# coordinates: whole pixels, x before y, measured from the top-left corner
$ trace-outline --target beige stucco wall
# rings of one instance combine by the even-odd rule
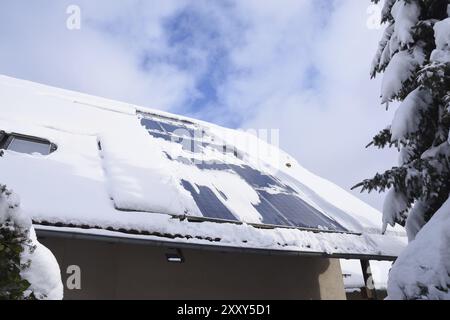
[[[165,256],[168,248],[136,244],[114,244],[106,242],[57,238],[40,238],[41,242],[53,251],[60,264],[64,283],[66,284],[68,266],[77,264],[81,269],[81,290],[68,290],[65,285],[65,299],[227,299],[345,299],[344,288],[339,261],[320,258],[285,256],[275,256],[241,253],[225,253],[210,251],[186,249],[181,250],[186,262],[182,264],[168,263]]]

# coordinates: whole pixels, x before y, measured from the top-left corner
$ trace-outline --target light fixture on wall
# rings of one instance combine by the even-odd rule
[[[181,250],[177,249],[169,249],[169,250],[166,254],[166,256],[167,262],[172,263],[184,263],[185,261],[185,260],[182,254]]]

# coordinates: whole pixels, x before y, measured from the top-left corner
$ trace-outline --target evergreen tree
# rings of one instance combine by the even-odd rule
[[[58,264],[52,253],[38,242],[31,220],[20,208],[20,201],[17,195],[0,184],[0,300],[23,300],[50,299],[59,300],[63,298],[63,286]],[[0,158],[4,155],[4,151],[0,150]]]
[[[24,269],[29,267],[29,263],[24,264],[21,260],[21,256],[24,250],[28,250],[32,251],[34,248],[30,240],[27,236],[27,231],[20,228],[12,220],[8,220],[1,224],[0,225],[0,300],[25,300],[35,299],[34,294],[29,292],[28,291],[31,285],[27,280],[22,278],[21,273]],[[5,186],[0,186],[0,192],[2,193],[6,192]]]
[[[33,251],[34,247],[32,242],[29,238],[29,230],[23,226],[16,220],[11,212],[17,211],[17,205],[13,204],[9,200],[11,193],[4,185],[0,185],[0,277],[0,300],[28,300],[35,299],[34,293],[29,292],[30,284],[27,280],[22,278],[21,272],[29,267],[30,262],[22,262],[22,253],[26,250]],[[0,151],[0,157],[4,154]]]
[[[383,211],[383,233],[388,226],[397,223],[406,227],[409,239],[413,240],[417,234],[449,197],[450,191],[450,146],[449,142],[450,118],[450,53],[448,36],[450,29],[439,22],[448,18],[448,8],[450,0],[386,0],[382,13],[382,22],[387,24],[386,28],[373,64],[372,77],[383,73],[381,101],[389,107],[390,102],[398,102],[399,106],[394,117],[392,124],[378,134],[369,145],[380,148],[395,147],[399,150],[399,164],[391,169],[359,184],[354,188],[360,188],[364,191],[388,191]],[[371,0],[377,4],[380,0]]]

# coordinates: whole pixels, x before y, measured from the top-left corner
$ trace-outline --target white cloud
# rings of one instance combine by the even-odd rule
[[[66,27],[66,7],[70,2],[49,2],[43,11],[41,1],[30,2],[16,1],[8,1],[4,5],[9,8],[0,13],[1,34],[0,51],[0,69],[2,73],[97,95],[163,109],[168,109],[184,100],[193,89],[193,76],[164,61],[154,64],[146,70],[141,69],[139,52],[150,49],[155,52],[157,47],[160,55],[166,54],[165,39],[160,31],[162,19],[176,11],[177,5],[169,6],[167,1],[156,12],[147,8],[138,11],[141,1],[132,1],[129,12],[123,12],[124,6],[120,2],[108,1],[93,2],[79,1],[82,17],[82,26],[80,31],[69,31]],[[108,20],[110,25],[118,27],[126,32],[122,34],[106,30]],[[140,29],[145,31],[139,36]]]
[[[317,6],[311,1],[284,1],[282,6],[269,5],[263,8],[257,3],[258,10],[244,9],[251,16],[247,19],[253,22],[245,36],[247,44],[234,52],[235,62],[246,72],[230,79],[222,88],[223,101],[233,112],[250,114],[243,126],[255,128],[281,128],[281,147],[292,154],[307,168],[337,183],[348,190],[355,184],[395,164],[395,153],[391,151],[365,150],[365,146],[378,131],[384,128],[392,120],[392,114],[379,106],[380,82],[369,80],[369,69],[372,58],[375,53],[381,30],[368,29],[366,12],[369,2],[348,0],[336,1],[330,14],[317,15]],[[356,191],[356,195],[375,206],[381,209],[382,195],[361,195]],[[316,79],[305,78],[312,66]]]

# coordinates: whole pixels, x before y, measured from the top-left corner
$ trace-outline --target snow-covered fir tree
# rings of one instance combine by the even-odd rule
[[[381,20],[387,25],[373,64],[372,77],[383,72],[381,101],[388,106],[392,102],[398,102],[398,106],[392,123],[375,137],[370,145],[381,148],[396,147],[399,151],[399,163],[393,168],[358,185],[364,191],[388,191],[383,211],[383,232],[390,225],[397,223],[405,226],[411,243],[404,253],[394,265],[390,275],[389,288],[389,296],[394,299],[450,298],[450,205],[448,205],[450,190],[450,145],[449,140],[450,118],[450,35],[449,0],[385,0]],[[381,0],[371,0],[378,4]]]
[[[28,230],[5,212],[14,210],[14,205],[11,204],[8,198],[12,195],[4,185],[0,185],[0,204],[3,208],[0,209],[2,211],[0,223],[0,300],[12,300],[35,299],[34,292],[28,291],[31,285],[27,280],[22,277],[21,273],[29,266],[28,262],[23,263],[22,254],[27,249],[31,254],[35,248],[32,244],[32,242],[28,237]]]
[[[41,245],[37,240],[30,218],[23,214],[20,208],[20,201],[17,195],[11,191],[5,186],[0,184],[0,300],[62,299],[63,291],[59,267],[54,257],[49,250]],[[4,154],[0,151],[0,157]]]

